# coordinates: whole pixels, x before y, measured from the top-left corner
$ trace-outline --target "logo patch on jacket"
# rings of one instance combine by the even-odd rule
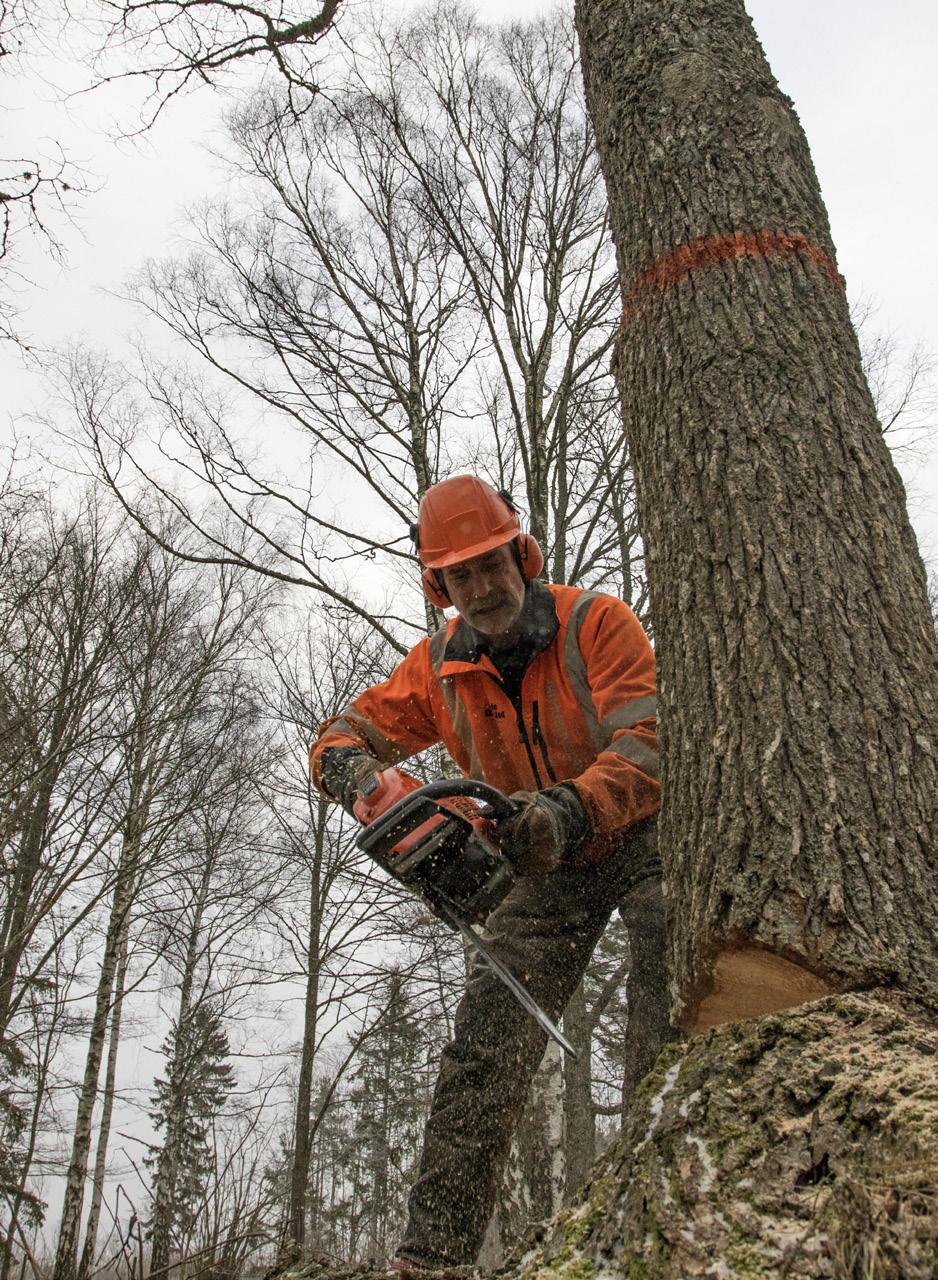
[[[497,706],[495,703],[488,703],[484,709],[484,717],[491,718],[501,719],[505,718],[505,711]]]

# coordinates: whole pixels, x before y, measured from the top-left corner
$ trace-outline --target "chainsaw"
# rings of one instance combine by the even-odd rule
[[[362,783],[352,811],[363,825],[356,844],[388,874],[420,895],[434,913],[459,932],[548,1035],[572,1058],[578,1056],[569,1041],[471,925],[482,922],[509,892],[515,881],[510,861],[497,848],[493,823],[516,812],[516,804],[495,788],[474,779],[441,779],[424,785],[395,766],[370,775]]]

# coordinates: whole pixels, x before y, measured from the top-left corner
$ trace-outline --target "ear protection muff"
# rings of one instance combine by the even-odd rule
[[[526,582],[538,577],[544,569],[544,555],[536,539],[531,534],[520,534],[514,544],[517,550],[519,559],[519,566]]]
[[[452,603],[444,588],[442,578],[438,572],[431,568],[424,568],[421,574],[421,582],[425,596],[433,605],[441,610],[450,607]]]

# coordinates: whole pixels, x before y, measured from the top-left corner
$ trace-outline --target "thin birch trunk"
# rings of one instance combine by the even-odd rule
[[[68,1169],[52,1280],[76,1280],[78,1242],[91,1140],[93,1114],[115,979],[129,914],[133,902],[140,848],[141,833],[146,827],[147,807],[132,806],[128,829],[121,849],[89,1037],[84,1074],[78,1102],[71,1156]]]
[[[94,1266],[100,1217],[105,1185],[107,1154],[115,1091],[117,1061],[120,1039],[120,1030],[129,951],[129,920],[125,920],[120,944],[111,1013],[102,1107],[92,1182],[92,1192],[85,1232],[85,1239],[78,1269],[78,1280],[88,1280]]]
[[[300,1251],[304,1247],[306,1236],[306,1221],[311,1143],[312,1090],[313,1086],[320,986],[320,962],[322,915],[322,868],[326,834],[327,805],[320,800],[317,807],[313,864],[310,877],[310,921],[307,960],[308,967],[304,1009],[304,1025],[297,1093],[297,1102],[294,1128],[288,1223],[288,1237]]]

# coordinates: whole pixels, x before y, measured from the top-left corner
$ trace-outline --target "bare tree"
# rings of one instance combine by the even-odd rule
[[[315,1129],[312,1098],[318,1052],[327,1031],[335,1027],[333,1006],[337,992],[354,986],[351,962],[357,949],[371,945],[373,929],[364,922],[377,891],[349,873],[358,857],[324,798],[311,786],[306,752],[320,722],[344,707],[364,682],[379,680],[386,672],[386,653],[369,629],[346,614],[320,616],[294,646],[281,644],[269,655],[276,682],[271,689],[273,712],[284,728],[286,739],[279,770],[264,784],[287,866],[300,875],[309,901],[305,912],[282,911],[282,920],[304,984],[302,1038],[299,1058],[290,1163],[290,1182],[286,1237],[299,1250],[305,1243],[311,1144]],[[300,935],[301,922],[305,922],[305,935]]]
[[[55,1165],[52,1150],[60,1135],[61,1121],[53,1098],[64,1082],[55,1065],[75,1028],[75,990],[82,953],[81,947],[61,948],[54,957],[44,981],[32,985],[19,1017],[16,1038],[0,1041],[0,1178],[2,1185],[0,1208],[3,1236],[0,1252],[0,1278],[10,1280],[16,1266],[29,1259],[31,1240],[34,1248],[45,1211],[40,1189],[42,1175]]]
[[[27,975],[19,975],[28,948],[69,886],[98,858],[113,829],[97,819],[110,785],[98,767],[107,751],[111,708],[117,682],[112,660],[127,631],[134,573],[132,564],[112,573],[109,561],[121,527],[108,524],[87,500],[73,519],[60,519],[44,508],[32,539],[22,542],[3,589],[6,637],[2,683],[3,712],[8,732],[2,787],[4,857],[7,871],[0,920],[0,1034],[5,1033],[30,982],[37,980],[52,951],[40,947]],[[72,838],[76,824],[83,836]],[[75,810],[85,808],[84,822]]]
[[[593,579],[603,554],[596,541],[609,488],[621,484],[626,468],[624,441],[616,427],[603,367],[612,339],[608,312],[617,287],[607,226],[605,192],[582,97],[572,24],[560,13],[536,22],[489,28],[462,5],[437,3],[413,26],[380,37],[377,50],[353,64],[356,88],[372,102],[386,129],[393,132],[415,182],[422,212],[466,271],[488,341],[488,364],[479,390],[492,433],[492,461],[504,483],[522,479],[534,533],[548,550],[553,581]]]
[[[81,49],[91,74],[91,89],[119,80],[140,81],[145,87],[144,101],[125,133],[138,133],[151,127],[164,107],[179,94],[200,87],[223,87],[236,79],[233,73],[249,64],[267,66],[285,83],[291,110],[301,113],[318,90],[318,44],[336,24],[343,0],[309,0],[308,4],[277,0],[246,4],[231,0],[104,0],[101,4],[41,6],[16,0],[2,0],[0,7],[0,63],[8,74],[28,75],[31,51],[60,38],[65,49]],[[29,284],[19,271],[17,251],[23,243],[40,243],[45,254],[62,255],[61,227],[69,219],[76,197],[87,195],[90,185],[59,144],[53,143],[44,156],[0,155],[0,338],[24,342],[14,326],[18,308],[13,286]]]
[[[224,1021],[261,988],[264,964],[247,941],[263,914],[270,910],[279,889],[268,862],[258,856],[260,811],[253,775],[258,762],[250,748],[243,716],[235,716],[217,744],[226,756],[186,821],[177,825],[177,867],[162,889],[163,908],[159,920],[162,952],[176,979],[166,1094],[162,1113],[163,1141],[153,1159],[153,1206],[149,1226],[151,1272],[166,1269],[174,1253],[187,1254],[196,1220],[188,1214],[185,1201],[194,1192],[181,1181],[186,1168],[189,1065],[198,1066],[190,1051],[201,1042],[199,1027],[217,1026],[226,1035]]]
[[[227,571],[213,583],[144,541],[134,565],[133,626],[125,636],[114,664],[121,669],[114,747],[108,765],[118,778],[109,807],[115,810],[113,825],[120,833],[82,1086],[79,1094],[72,1153],[67,1174],[54,1274],[58,1280],[71,1280],[76,1271],[79,1227],[91,1140],[91,1125],[110,1010],[124,993],[114,994],[115,977],[126,949],[131,915],[140,898],[142,879],[160,874],[162,855],[174,827],[201,798],[200,789],[224,728],[226,689],[238,664],[246,659],[270,592]],[[101,1129],[99,1159],[103,1160],[108,1135]]]
[[[887,444],[895,456],[921,453],[927,441],[933,440],[938,422],[938,397],[935,379],[938,364],[934,353],[920,343],[904,349],[895,334],[877,327],[875,303],[869,298],[862,298],[850,306],[851,319],[859,340],[863,368]]]
[[[407,533],[417,498],[442,470],[471,460],[509,486],[522,477],[533,527],[548,546],[554,578],[611,586],[631,596],[635,536],[622,435],[612,414],[604,365],[611,339],[609,304],[615,285],[601,180],[579,93],[571,28],[559,18],[501,33],[440,5],[418,23],[361,35],[343,67],[346,91],[336,104],[321,101],[297,123],[277,99],[260,98],[234,122],[235,159],[246,183],[235,206],[205,212],[199,230],[205,248],[182,262],[149,267],[137,296],[214,371],[211,383],[147,360],[136,402],[121,394],[120,378],[87,364],[69,372],[75,410],[96,454],[98,469],[139,515],[140,485],[201,529],[211,554],[255,562],[261,549],[274,555],[269,568],[361,610],[358,596],[342,587],[341,569],[365,555],[398,581],[410,581]],[[236,426],[238,405],[252,403],[271,421],[300,429],[283,444],[295,459],[289,486],[278,480]],[[172,469],[206,483],[249,532],[237,553],[169,479]],[[364,609],[395,647],[402,618]],[[144,436],[159,438],[163,459],[143,447]],[[361,496],[353,521],[348,519],[348,498]]]
[[[199,85],[223,83],[224,76],[249,61],[269,64],[286,80],[293,94],[300,90],[302,103],[308,94],[318,92],[316,47],[337,20],[343,0],[308,0],[307,4],[265,0],[248,5],[231,0],[105,0],[99,13],[82,17],[97,38],[95,64],[100,84],[119,78],[143,79],[150,87],[142,126],[149,127],[167,102],[183,91]]]

